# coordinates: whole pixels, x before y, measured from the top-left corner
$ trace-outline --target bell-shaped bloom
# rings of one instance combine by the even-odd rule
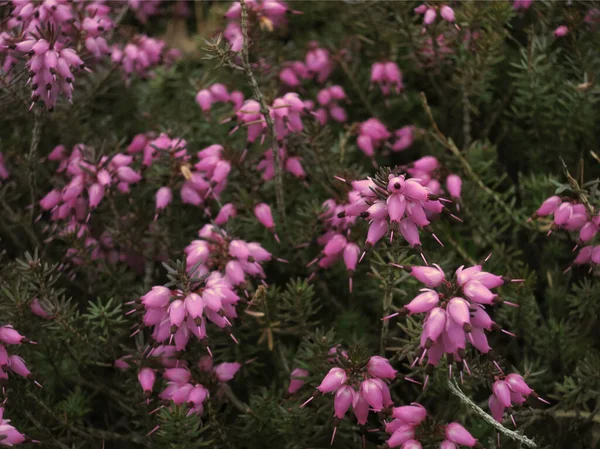
[[[427,414],[426,409],[418,403],[413,403],[408,406],[394,407],[392,413],[393,418],[396,418],[404,423],[409,424],[415,426],[419,425],[425,418]]]
[[[294,394],[305,384],[305,380],[299,378],[306,378],[310,375],[308,371],[300,368],[296,368],[291,372],[291,377],[290,384],[288,388],[288,394]]]
[[[386,358],[378,356],[372,356],[367,364],[367,369],[370,375],[377,378],[394,379],[396,378],[397,371],[391,365],[390,361]]]
[[[166,186],[162,186],[156,193],[155,198],[155,204],[156,210],[162,210],[168,206],[172,200],[172,192],[170,188]]]
[[[438,287],[445,280],[445,276],[443,271],[438,267],[416,266],[412,266],[410,274],[415,278],[427,286],[433,288]]]
[[[503,407],[511,407],[511,390],[508,383],[502,380],[496,380],[492,386],[492,390],[495,396]]]
[[[217,378],[221,382],[226,382],[232,379],[239,370],[241,368],[241,364],[236,362],[231,363],[227,362],[216,365],[214,369],[214,372]]]
[[[275,226],[273,218],[270,207],[265,203],[261,203],[254,207],[254,213],[259,222],[268,229],[272,230]]]
[[[335,395],[334,404],[334,416],[339,419],[343,419],[347,411],[352,404],[354,400],[355,392],[351,387],[347,386],[341,386],[337,391]]]
[[[459,445],[463,445],[468,447],[472,447],[476,445],[477,441],[463,426],[458,423],[453,423],[447,424],[445,431],[445,435],[447,439]]]
[[[409,312],[411,314],[428,312],[438,305],[439,301],[439,297],[438,293],[432,290],[426,289],[422,289],[423,293],[418,295],[408,304],[405,307]]]
[[[144,392],[148,393],[152,391],[154,383],[155,383],[156,377],[154,370],[147,367],[143,367],[138,374],[138,380]]]
[[[340,386],[346,382],[347,378],[347,374],[343,369],[338,367],[333,367],[324,378],[321,383],[317,388],[321,393],[329,393],[337,390]]]

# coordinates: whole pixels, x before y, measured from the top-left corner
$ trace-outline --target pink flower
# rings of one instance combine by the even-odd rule
[[[461,195],[462,181],[459,176],[454,174],[450,174],[446,179],[446,188],[451,197],[456,200],[460,199]]]
[[[568,26],[562,25],[555,29],[553,33],[555,37],[563,37],[568,34],[569,30]]]
[[[459,424],[454,422],[449,424],[446,426],[445,435],[447,439],[457,444],[462,445],[469,447],[473,447],[477,444],[477,440],[462,426]]]
[[[7,344],[19,344],[25,340],[25,337],[21,335],[10,325],[6,325],[1,327],[0,328],[0,342]]]
[[[162,210],[168,206],[172,200],[172,192],[170,188],[166,186],[162,186],[156,193],[155,198],[156,210]]]
[[[383,398],[382,391],[379,385],[372,379],[367,379],[361,383],[360,390],[360,394],[375,411],[380,411],[383,407]]]
[[[291,377],[290,384],[288,388],[288,394],[294,394],[305,384],[305,380],[297,379],[300,378],[306,378],[310,375],[308,371],[300,368],[296,368],[291,372]]]
[[[435,9],[431,8],[428,8],[425,13],[424,15],[424,19],[423,21],[425,25],[429,25],[433,23],[435,20],[437,14]]]
[[[393,408],[392,417],[398,419],[403,422],[414,426],[419,425],[425,418],[427,414],[426,409],[421,405],[417,403],[412,403],[411,405],[398,407]]]
[[[24,361],[21,357],[12,354],[9,358],[9,364],[11,371],[18,375],[22,377],[27,378],[31,375],[31,371],[27,367]]]
[[[51,317],[42,307],[38,299],[39,298],[34,298],[30,304],[30,309],[33,314],[39,317],[47,319],[51,318]]]
[[[214,368],[214,372],[217,378],[221,382],[227,382],[231,380],[239,370],[241,368],[241,364],[236,362],[232,363],[225,362],[217,365]]]
[[[334,416],[339,419],[343,419],[347,411],[352,404],[356,393],[351,387],[347,386],[341,386],[337,391],[335,395],[334,404],[334,409],[335,411]]]
[[[154,370],[147,367],[143,367],[138,374],[138,379],[143,390],[145,392],[148,394],[151,393],[156,377]]]
[[[227,203],[221,208],[218,214],[215,218],[215,223],[220,226],[226,223],[229,219],[234,217],[237,215],[237,211],[234,205],[230,203]]]
[[[429,287],[437,287],[442,284],[445,279],[444,273],[439,266],[431,267],[417,266],[413,266],[410,271],[411,275],[418,280],[424,284]]]
[[[333,367],[324,378],[321,383],[317,388],[321,393],[329,393],[337,390],[340,386],[346,382],[347,378],[346,372],[342,369],[337,367]]]
[[[493,383],[492,388],[493,392],[495,396],[498,400],[501,405],[506,408],[511,407],[512,403],[511,402],[511,390],[508,383],[502,380],[498,380]]]
[[[440,9],[440,14],[443,19],[449,22],[454,22],[455,20],[455,15],[453,9],[447,5],[443,5]]]
[[[265,203],[261,203],[254,207],[254,213],[259,222],[269,230],[273,230],[275,226],[270,207]]]
[[[409,311],[410,314],[421,313],[425,313],[431,311],[439,302],[439,297],[438,293],[432,290],[424,289],[422,293],[418,295],[408,304],[404,307]]]
[[[372,356],[369,360],[367,367],[368,372],[371,376],[379,378],[394,379],[396,378],[397,370],[393,369],[388,359],[378,356]]]

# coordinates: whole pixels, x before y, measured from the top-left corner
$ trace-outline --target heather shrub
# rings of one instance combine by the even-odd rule
[[[598,103],[600,5],[592,1],[403,2],[246,0],[241,2],[13,0],[0,4],[0,258],[0,446],[59,448],[301,448],[312,447],[403,448],[598,448],[600,365],[598,266],[600,262],[600,223]]]

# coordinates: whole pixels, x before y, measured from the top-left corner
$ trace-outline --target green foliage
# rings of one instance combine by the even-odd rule
[[[16,81],[0,93],[0,148],[11,176],[0,183],[0,325],[10,324],[37,344],[14,345],[8,351],[24,358],[32,372],[32,380],[9,375],[6,414],[18,428],[50,449],[127,448],[329,448],[333,426],[338,426],[334,447],[378,447],[387,437],[373,413],[367,426],[356,426],[356,419],[333,420],[332,395],[321,395],[300,409],[343,351],[350,355],[339,362],[362,368],[371,355],[387,356],[401,375],[389,385],[396,406],[419,400],[430,412],[422,435],[425,448],[437,446],[443,422],[460,421],[488,448],[498,447],[494,430],[447,390],[448,362],[444,358],[435,369],[413,361],[422,355],[419,339],[424,317],[419,315],[380,320],[399,310],[418,294],[422,284],[391,264],[417,265],[439,263],[449,279],[457,267],[485,261],[488,271],[525,280],[500,286],[500,297],[519,305],[493,307],[492,320],[516,337],[495,330],[487,335],[494,353],[485,356],[469,348],[470,376],[463,372],[465,393],[485,409],[497,367],[523,374],[540,395],[553,401],[550,407],[532,400],[512,411],[520,428],[542,447],[587,449],[598,446],[597,428],[600,414],[600,295],[597,266],[570,267],[578,235],[553,228],[551,218],[527,219],[552,193],[572,198],[585,195],[594,206],[599,206],[600,28],[583,19],[599,2],[535,1],[529,10],[516,11],[509,1],[451,2],[456,14],[456,26],[439,19],[426,29],[414,9],[420,2],[356,1],[348,2],[289,2],[304,14],[288,14],[288,24],[271,31],[250,17],[250,61],[267,104],[288,91],[279,81],[279,73],[290,61],[303,60],[314,39],[331,53],[334,69],[325,84],[305,80],[297,91],[303,100],[314,100],[322,88],[340,84],[348,95],[348,122],[322,124],[310,113],[302,117],[304,129],[281,140],[287,155],[301,157],[306,179],[283,173],[284,215],[276,206],[276,181],[264,181],[257,166],[271,142],[246,142],[247,127],[237,129],[231,104],[217,104],[205,115],[194,101],[195,93],[218,82],[252,97],[246,74],[229,66],[240,62],[224,39],[214,33],[228,5],[221,2],[188,2],[188,19],[160,15],[147,22],[147,32],[201,30],[190,38],[195,49],[170,69],[158,69],[151,78],[125,84],[116,70],[105,66],[77,79],[73,107],[61,102],[53,113],[28,113],[21,103],[31,92]],[[188,293],[196,280],[186,267],[184,249],[227,202],[234,204],[239,215],[222,227],[229,237],[258,242],[274,256],[265,265],[265,286],[253,279],[239,289],[238,317],[223,331],[209,323],[209,339],[190,339],[187,350],[176,355],[211,392],[201,415],[189,414],[188,404],[176,406],[157,396],[168,384],[160,375],[149,398],[142,393],[136,374],[143,365],[159,369],[160,363],[146,352],[153,343],[150,328],[141,325],[139,297],[157,284]],[[399,239],[379,242],[351,274],[340,260],[328,269],[317,268],[327,223],[323,201],[347,202],[350,187],[333,176],[354,180],[376,175],[379,167],[402,167],[427,154],[440,160],[439,174],[457,173],[464,180],[460,206],[448,205],[462,223],[445,215],[431,223],[444,248],[427,232],[421,232],[422,247],[417,252]],[[39,198],[52,189],[63,189],[66,181],[47,158],[55,145],[85,144],[84,161],[97,162],[124,152],[136,133],[164,133],[184,139],[190,156],[211,144],[221,144],[232,167],[226,189],[218,200],[208,196],[201,208],[182,203],[178,190],[185,180],[179,162],[164,152],[143,173],[144,181],[132,186],[129,195],[108,194],[84,223],[91,231],[82,238],[38,207]],[[375,116],[392,132],[406,125],[416,126],[413,146],[400,153],[381,146],[372,160],[364,156],[355,143],[360,123]],[[370,66],[381,61],[395,61],[403,71],[403,93],[386,97],[370,81]],[[239,362],[243,368],[224,386],[197,365],[210,349],[216,362]],[[271,204],[280,242],[256,220],[252,209],[260,202]],[[155,190],[171,182],[174,202],[155,218]],[[309,370],[305,385],[294,396],[286,393],[294,368]],[[346,237],[363,247],[369,223],[360,218]],[[114,247],[123,257],[116,264],[95,256]],[[144,26],[128,15],[123,33],[144,31]],[[569,35],[556,39],[551,32],[561,23],[569,26]],[[29,150],[36,125],[42,130],[36,152]],[[32,315],[30,306],[36,298],[48,317]],[[435,124],[423,108],[420,93],[426,96]],[[502,438],[501,447],[511,449],[519,443]],[[581,188],[566,178],[564,163]],[[427,389],[408,380],[422,381],[429,375]],[[129,369],[116,369],[116,359],[128,364]],[[79,257],[66,257],[73,248]]]

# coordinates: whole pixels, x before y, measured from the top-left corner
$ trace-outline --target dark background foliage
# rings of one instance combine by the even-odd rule
[[[251,56],[262,92],[269,102],[284,92],[277,77],[283,61],[303,59],[310,41],[316,40],[336,57],[336,67],[327,83],[342,85],[351,99],[348,124],[319,127],[310,116],[304,118],[305,131],[287,143],[288,151],[302,156],[308,176],[308,187],[286,175],[284,187],[287,224],[279,246],[251,214],[257,199],[275,205],[274,183],[262,183],[254,167],[265,147],[246,144],[244,130],[228,135],[233,125],[218,123],[231,114],[230,107],[216,106],[207,118],[193,100],[197,90],[218,81],[251,95],[246,78],[211,59],[205,39],[214,38],[227,2],[192,3],[188,19],[173,19],[166,4],[163,13],[144,26],[128,14],[122,30],[144,28],[150,35],[179,30],[173,43],[191,50],[173,68],[157,70],[154,78],[125,85],[116,71],[105,65],[78,82],[73,105],[61,102],[53,113],[26,110],[23,91],[2,89],[0,103],[0,146],[12,176],[0,186],[0,243],[4,251],[0,271],[0,318],[40,344],[17,349],[44,388],[14,377],[6,386],[8,415],[17,428],[40,441],[43,448],[233,448],[327,448],[333,426],[331,397],[317,398],[309,408],[297,408],[310,389],[290,398],[286,394],[291,368],[308,368],[314,387],[328,369],[324,354],[338,342],[354,350],[357,359],[386,354],[403,374],[423,377],[422,368],[408,368],[417,349],[419,318],[382,323],[380,317],[410,301],[420,286],[387,262],[418,262],[418,256],[404,247],[383,242],[365,258],[354,277],[355,291],[349,295],[345,270],[339,264],[308,281],[307,263],[317,255],[318,214],[323,200],[345,193],[334,174],[357,177],[373,174],[371,162],[356,148],[353,124],[375,115],[392,130],[411,124],[425,130],[407,152],[376,155],[380,166],[403,164],[430,153],[465,180],[460,223],[441,220],[434,227],[446,246],[442,249],[430,238],[423,238],[426,255],[449,271],[494,254],[486,266],[492,272],[526,279],[524,285],[501,287],[502,296],[519,304],[519,308],[500,307],[493,318],[518,336],[513,339],[497,332],[490,342],[505,369],[530,374],[528,382],[553,405],[530,403],[513,414],[521,429],[542,447],[597,448],[600,433],[600,336],[598,332],[600,297],[595,269],[581,267],[562,274],[573,258],[574,238],[558,231],[548,238],[549,221],[527,222],[527,217],[556,189],[568,189],[561,158],[574,177],[583,180],[593,202],[599,203],[595,181],[598,176],[600,42],[598,28],[582,22],[594,2],[535,2],[531,8],[517,13],[509,2],[462,2],[454,4],[461,32],[443,23],[422,35],[421,17],[412,12],[416,2],[294,2],[290,5],[304,14],[290,16],[288,26],[268,32],[251,23]],[[261,319],[243,314],[235,324],[237,346],[223,333],[210,338],[217,360],[247,362],[231,384],[231,395],[211,398],[202,417],[186,417],[186,410],[169,407],[149,416],[157,401],[147,406],[134,368],[124,372],[113,368],[114,359],[131,353],[136,361],[149,336],[142,333],[130,339],[130,327],[139,317],[125,317],[126,303],[166,280],[166,271],[156,258],[181,259],[183,249],[207,220],[201,209],[181,204],[178,197],[153,227],[154,193],[169,169],[158,167],[132,189],[131,200],[119,196],[93,214],[94,227],[110,230],[119,247],[138,255],[139,267],[86,260],[80,267],[63,266],[66,249],[82,242],[48,239],[50,220],[36,207],[28,208],[60,181],[45,158],[55,145],[85,143],[100,155],[121,152],[137,132],[166,132],[186,139],[191,153],[218,142],[234,155],[248,147],[249,156],[233,168],[223,201],[236,203],[241,216],[227,225],[227,231],[248,241],[256,240],[290,264],[270,263],[266,268],[269,289],[260,293]],[[391,392],[397,405],[419,400],[437,422],[461,421],[488,448],[497,447],[495,431],[452,396],[446,386],[446,366],[439,367],[425,392],[409,382],[396,381]],[[384,99],[378,90],[369,90],[370,65],[383,58],[398,62],[407,87],[401,95]],[[418,51],[429,36],[442,32],[452,36],[454,53],[441,64],[425,67]],[[473,377],[466,376],[463,390],[478,403],[485,403],[490,392],[489,362],[473,355]],[[361,430],[350,419],[341,424],[334,447],[361,447]],[[441,144],[421,103],[420,92],[424,92],[441,133],[455,142],[460,151],[460,159]],[[55,317],[47,322],[29,314],[29,302],[37,297]],[[183,357],[195,362],[206,351],[194,342]],[[300,92],[301,98],[314,98],[320,86],[308,82]],[[382,433],[367,433],[367,448],[383,443]],[[562,39],[553,38],[552,31],[563,23],[572,31]],[[480,35],[471,48],[461,44],[467,30]],[[358,226],[353,233],[361,243],[367,226]],[[296,251],[294,245],[310,241],[309,247]],[[162,427],[150,437],[144,436],[158,424]],[[272,348],[262,335],[272,333]],[[518,446],[503,438],[503,448]],[[124,225],[118,216],[130,217]]]

